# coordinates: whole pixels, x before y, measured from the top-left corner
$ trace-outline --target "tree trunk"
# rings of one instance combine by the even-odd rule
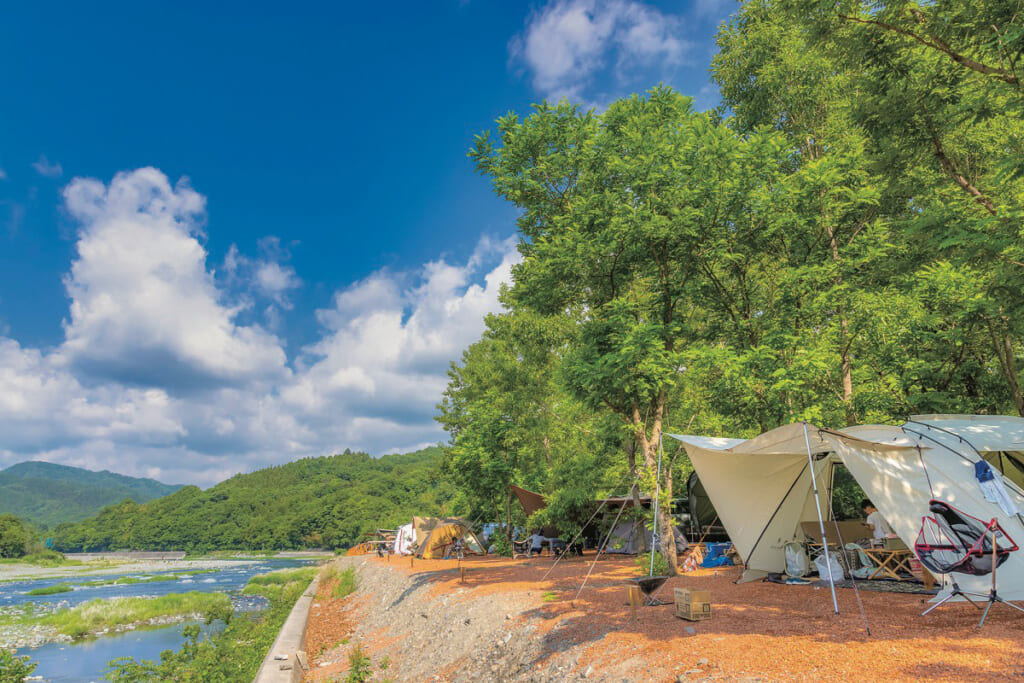
[[[510,549],[512,547],[513,535],[511,524],[511,500],[513,495],[510,486],[507,491],[506,504],[506,537]]]
[[[1019,415],[1024,416],[1024,395],[1021,390],[1015,359],[1012,337],[1003,331],[997,331],[994,323],[989,321],[988,326],[993,345],[999,359],[1002,371],[1016,409]]]
[[[847,426],[856,425],[857,419],[854,409],[853,400],[852,363],[850,352],[851,341],[849,331],[849,323],[842,304],[837,304],[837,310],[840,321],[840,349],[842,398]],[[838,268],[841,259],[837,240],[834,229],[826,223],[825,229],[829,241],[832,260]],[[834,279],[834,283],[837,288],[841,286],[843,281],[841,274],[837,272]]]
[[[647,470],[656,478],[658,465],[658,450],[661,439],[666,398],[663,390],[656,400],[653,423],[650,437],[648,439],[644,421],[640,419],[638,408],[634,407],[634,422],[637,432],[637,437]],[[661,535],[659,549],[669,566],[669,575],[678,575],[678,560],[675,550],[674,537],[671,525],[671,516],[669,506],[659,506],[657,521],[658,529]]]

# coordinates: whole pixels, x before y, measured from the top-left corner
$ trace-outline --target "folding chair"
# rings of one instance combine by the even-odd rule
[[[987,598],[987,604],[978,627],[983,625],[993,604],[998,602],[1024,613],[1024,609],[1001,598],[997,592],[996,570],[1019,548],[994,518],[987,523],[963,512],[942,501],[931,499],[929,506],[932,516],[922,517],[922,526],[914,547],[922,565],[935,574],[965,574],[975,576],[992,575],[991,588],[988,594],[962,591],[954,578],[952,582],[952,593],[923,612],[922,617],[958,595],[978,608],[982,607],[968,596]]]

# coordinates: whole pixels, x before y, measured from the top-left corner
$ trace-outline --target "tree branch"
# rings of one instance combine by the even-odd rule
[[[957,63],[971,70],[985,75],[994,76],[1006,83],[1020,87],[1021,83],[1015,74],[1009,70],[988,66],[953,50],[945,41],[932,34],[923,36],[898,26],[877,20],[855,17],[839,14],[840,18],[846,21],[872,26],[879,29],[896,33],[912,39],[922,44],[945,54]],[[917,21],[923,23],[923,17],[915,17]]]

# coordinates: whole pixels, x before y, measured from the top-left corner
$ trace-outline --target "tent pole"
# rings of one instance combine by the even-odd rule
[[[653,576],[654,558],[654,554],[657,548],[659,541],[658,517],[660,497],[660,479],[663,447],[662,434],[659,433],[659,445],[658,462],[656,484],[656,492],[654,510],[654,518],[652,538],[651,558],[649,576]]]
[[[823,551],[825,554],[826,564],[834,609],[835,613],[839,614],[836,592],[824,523],[822,515],[820,499],[814,468],[813,457],[809,441],[807,425],[806,421],[802,422],[809,463],[810,472],[821,534]]]

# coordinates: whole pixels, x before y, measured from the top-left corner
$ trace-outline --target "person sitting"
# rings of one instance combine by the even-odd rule
[[[539,530],[535,530],[533,534],[529,537],[530,545],[530,555],[540,555],[542,551],[542,545],[548,540],[540,532]]]
[[[870,500],[866,499],[862,501],[862,509],[866,515],[866,525],[872,529],[873,539],[878,540],[893,536],[893,532],[888,523]]]

